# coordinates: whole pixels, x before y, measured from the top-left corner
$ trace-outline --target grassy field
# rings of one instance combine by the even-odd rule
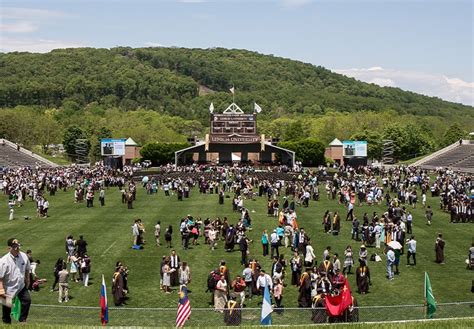
[[[186,251],[181,249],[178,226],[180,218],[188,214],[203,217],[227,216],[234,224],[239,216],[232,212],[231,199],[225,199],[225,205],[219,205],[217,195],[201,195],[196,189],[192,191],[190,199],[179,202],[175,196],[165,197],[162,191],[155,195],[147,195],[140,187],[133,210],[128,210],[121,202],[118,189],[106,190],[106,206],[101,208],[97,203],[93,209],[73,202],[73,191],[61,192],[50,198],[50,217],[46,219],[36,219],[34,202],[26,202],[24,208],[15,208],[16,221],[8,222],[7,196],[0,195],[0,213],[4,219],[0,221],[0,242],[6,252],[6,240],[11,237],[17,237],[23,245],[22,250],[33,249],[33,258],[42,260],[36,271],[49,282],[41,290],[32,294],[33,304],[57,304],[57,292],[50,292],[54,263],[58,257],[65,257],[64,239],[70,233],[77,239],[81,233],[89,243],[89,254],[92,259],[91,285],[85,288],[78,283],[71,283],[70,293],[72,297],[68,306],[98,306],[101,275],[105,275],[109,290],[115,263],[119,260],[127,264],[130,270],[129,278],[130,296],[127,307],[147,307],[176,308],[177,294],[165,295],[159,288],[159,267],[162,256],[171,253],[169,248],[154,246],[153,225],[160,219],[163,228],[171,224],[174,229],[173,244],[182,260],[189,262],[192,274],[190,301],[193,307],[206,308],[210,299],[209,293],[205,293],[207,273],[223,259],[228,261],[231,277],[243,271],[240,265],[240,252],[227,253],[223,251],[223,243],[219,242],[216,250],[211,252],[201,239],[200,244]],[[406,256],[402,255],[400,267],[401,274],[392,281],[385,279],[385,256],[380,263],[369,262],[373,284],[368,295],[356,295],[355,275],[349,275],[349,282],[361,306],[382,305],[419,304],[423,302],[424,270],[429,273],[435,297],[438,303],[465,301],[474,301],[473,295],[470,291],[473,272],[466,269],[465,260],[474,235],[474,226],[470,224],[450,224],[448,215],[438,210],[438,199],[428,198],[428,202],[434,209],[433,226],[425,226],[423,208],[413,209],[414,221],[414,232],[418,245],[416,267],[406,267]],[[325,210],[338,211],[345,217],[345,208],[323,195],[321,201],[311,202],[309,208],[297,208],[299,226],[308,231],[319,263],[325,246],[329,246],[341,256],[348,243],[358,252],[360,243],[350,240],[350,222],[342,222],[341,234],[337,236],[324,234],[321,222]],[[253,201],[246,200],[244,206],[250,209],[253,229],[249,235],[254,241],[251,247],[251,256],[255,256],[263,264],[263,268],[270,272],[270,259],[261,255],[260,235],[263,229],[271,230],[277,225],[276,220],[266,216],[266,201],[263,197]],[[131,225],[134,218],[140,218],[145,222],[147,243],[144,249],[139,251],[131,249]],[[434,243],[438,232],[442,232],[446,242],[446,265],[434,264]],[[289,285],[284,290],[284,307],[297,307],[297,289]],[[365,206],[354,209],[360,219],[365,211],[382,213],[385,209],[381,206]],[[50,315],[42,315],[36,310],[31,317],[31,322],[44,320]],[[256,298],[246,303],[248,307],[258,307]],[[290,249],[281,248],[288,260],[291,255]],[[24,221],[22,216],[30,216],[32,220]],[[369,255],[376,251],[370,247]],[[52,316],[49,323],[56,323]],[[72,324],[79,324],[71,317]],[[138,320],[134,325],[142,325]]]

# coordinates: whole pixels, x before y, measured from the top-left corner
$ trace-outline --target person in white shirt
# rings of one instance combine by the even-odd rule
[[[217,233],[213,226],[211,226],[208,231],[208,239],[211,251],[212,250],[214,250],[216,245],[215,239],[216,240]]]
[[[134,223],[131,228],[132,228],[133,244],[134,246],[137,245],[138,241],[139,234],[138,221],[139,220],[135,220]]]
[[[271,258],[273,258],[276,251],[276,255],[278,258],[279,254],[279,246],[280,242],[279,237],[276,230],[273,230],[273,231],[270,237],[271,251]]]
[[[273,289],[273,282],[271,276],[268,274],[263,270],[261,270],[260,273],[259,277],[257,278],[256,285],[257,289],[260,290],[260,291],[263,297],[265,287],[268,286],[270,291]]]
[[[387,260],[387,264],[386,262],[387,268],[387,277],[389,280],[393,280],[394,276],[393,267],[395,260],[395,254],[392,248],[389,248],[386,254]]]
[[[161,222],[159,221],[157,221],[157,224],[155,226],[155,233],[154,231],[156,241],[156,245],[159,246],[160,246],[160,238],[161,228],[161,224],[160,226]]]
[[[338,255],[336,252],[333,257],[333,270],[335,274],[338,269],[340,272],[341,268],[341,263],[339,259],[338,260]]]
[[[407,212],[407,217],[406,228],[407,234],[412,234],[412,227],[413,217],[411,213],[409,212]]]
[[[381,236],[383,228],[381,224],[382,223],[377,222],[374,229],[375,236],[376,248],[379,249],[381,245]]]
[[[407,265],[411,265],[410,261],[410,257],[414,258],[413,259],[413,265],[416,266],[416,241],[414,236],[411,236],[411,238],[407,240],[406,244],[408,245],[407,260]]]
[[[4,324],[11,324],[11,299],[17,296],[21,304],[21,308],[19,322],[26,322],[28,316],[31,300],[27,287],[29,286],[30,276],[30,262],[26,254],[20,251],[20,244],[18,240],[14,238],[12,238],[7,241],[9,252],[0,259],[0,299],[2,299],[2,303],[10,304],[10,308],[8,305],[3,305],[3,314],[2,319]]]
[[[311,267],[313,266],[313,262],[315,258],[314,249],[311,244],[311,241],[307,241],[306,251],[305,256],[305,266],[307,267]]]
[[[163,190],[165,194],[165,196],[169,196],[170,195],[169,193],[170,185],[169,183],[165,183],[163,186]]]
[[[250,299],[252,299],[253,291],[252,293],[253,287],[252,270],[252,266],[250,263],[243,271],[242,276],[246,284],[246,288],[248,292],[249,298]]]

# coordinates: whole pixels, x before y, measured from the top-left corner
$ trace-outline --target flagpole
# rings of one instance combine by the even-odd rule
[[[425,270],[424,285],[424,305],[423,309],[424,313],[424,319],[428,318],[427,317],[427,302],[426,289],[427,273]]]
[[[233,94],[232,92],[233,98],[233,103],[235,103],[235,89],[234,84],[232,88],[233,88]]]

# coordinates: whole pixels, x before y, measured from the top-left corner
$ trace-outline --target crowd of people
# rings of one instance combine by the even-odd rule
[[[424,209],[427,225],[434,225],[437,219],[430,206],[426,204],[426,192],[440,197],[440,207],[451,214],[451,222],[473,222],[471,176],[444,170],[437,171],[434,181],[427,172],[415,168],[401,167],[386,169],[370,167],[342,168],[333,176],[327,176],[326,168],[321,167],[312,172],[299,167],[290,180],[262,178],[250,167],[226,167],[194,166],[178,167],[169,165],[159,168],[164,173],[212,173],[211,179],[201,176],[184,178],[142,177],[141,183],[147,194],[154,195],[161,189],[166,197],[176,196],[179,201],[190,198],[192,193],[215,194],[219,204],[224,204],[227,196],[231,195],[229,205],[238,218],[235,222],[226,217],[202,218],[189,214],[180,220],[178,228],[183,252],[199,244],[199,240],[212,252],[219,250],[226,252],[240,251],[242,269],[237,269],[237,275],[231,277],[229,268],[224,260],[208,274],[207,288],[212,294],[211,302],[217,311],[222,312],[229,308],[244,307],[246,300],[262,294],[267,286],[271,292],[276,311],[282,311],[284,290],[291,285],[298,289],[298,306],[303,307],[317,307],[326,295],[339,294],[347,275],[355,274],[358,293],[363,294],[369,293],[371,282],[370,260],[381,261],[380,255],[367,253],[370,247],[383,250],[387,265],[387,279],[392,281],[399,272],[400,256],[407,252],[407,265],[416,266],[417,243],[415,239],[412,210],[419,206]],[[21,207],[27,198],[37,203],[38,217],[47,217],[49,205],[47,198],[53,198],[57,190],[74,191],[74,202],[81,203],[86,200],[86,207],[94,208],[94,196],[98,193],[101,206],[105,206],[105,190],[116,186],[121,192],[122,202],[131,210],[137,194],[137,182],[133,180],[133,169],[113,170],[100,163],[91,168],[76,167],[47,169],[33,168],[10,169],[2,174],[2,192],[9,196],[9,208]],[[357,252],[349,244],[342,253],[334,252],[330,246],[326,247],[321,258],[316,256],[310,236],[298,223],[298,210],[320,200],[320,186],[325,186],[326,198],[346,208],[345,212],[327,210],[322,219],[322,232],[336,236],[344,234],[360,245]],[[69,281],[80,282],[87,288],[91,271],[91,260],[87,254],[87,243],[81,235],[77,241],[70,235],[65,238],[66,258],[59,258],[54,268],[53,290],[58,286],[60,303],[69,301]],[[250,255],[252,212],[246,205],[256,198],[265,198],[267,202],[267,216],[274,219],[260,237],[262,257],[270,257],[273,262],[268,274],[255,256]],[[164,256],[160,265],[160,288],[166,294],[172,292],[170,288],[191,283],[190,265],[176,254],[176,245],[169,256]],[[125,305],[128,296],[128,267],[117,261],[112,279],[112,289],[115,306]],[[138,250],[145,244],[145,223],[137,217],[132,224],[132,246]],[[435,259],[438,264],[445,264],[443,235],[439,234],[435,243]],[[380,205],[387,209],[382,214],[364,212],[359,221],[357,207],[363,205]],[[173,249],[173,225],[163,230],[166,247]],[[161,222],[157,221],[153,232],[156,246],[161,246]],[[9,241],[11,252],[19,254],[19,245]],[[23,271],[29,275],[33,262],[30,258]],[[285,259],[281,248],[289,249],[293,257]],[[13,293],[27,296],[20,284]],[[277,172],[289,172],[289,167],[273,168]],[[4,277],[4,272],[0,272],[0,278]]]

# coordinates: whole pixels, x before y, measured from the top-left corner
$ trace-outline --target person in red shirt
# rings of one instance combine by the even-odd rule
[[[244,304],[245,298],[245,290],[246,284],[242,277],[238,275],[232,282],[231,285],[233,291],[231,294],[232,297],[240,297],[240,307],[242,308]]]

